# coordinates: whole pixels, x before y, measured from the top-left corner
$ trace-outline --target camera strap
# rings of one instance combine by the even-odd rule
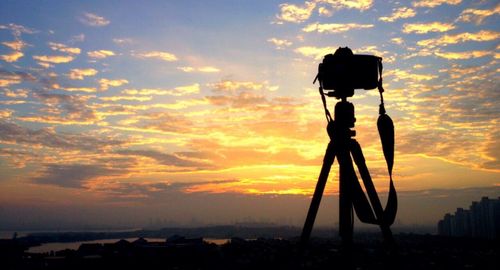
[[[319,90],[321,97],[325,113],[325,117],[326,117],[328,123],[331,123],[329,122],[333,121],[330,113],[327,106],[325,94],[324,94],[321,80],[319,81],[320,87],[319,85]],[[316,82],[316,79],[315,80]]]
[[[393,224],[396,216],[397,210],[397,194],[393,182],[392,176],[392,172],[394,160],[394,143],[395,139],[394,130],[394,125],[392,119],[386,113],[383,96],[384,89],[382,83],[382,72],[383,68],[382,63],[382,58],[379,61],[379,72],[380,76],[378,86],[378,88],[380,95],[379,116],[377,121],[377,125],[384,155],[387,164],[390,180],[389,194],[386,206],[384,210],[384,221],[389,225]]]

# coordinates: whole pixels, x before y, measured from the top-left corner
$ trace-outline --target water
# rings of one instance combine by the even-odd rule
[[[212,243],[218,245],[222,245],[230,242],[230,239],[225,239],[209,238],[203,238],[204,241],[208,243]]]

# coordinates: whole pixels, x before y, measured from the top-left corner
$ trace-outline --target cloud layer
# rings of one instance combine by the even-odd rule
[[[318,85],[312,85],[320,61],[339,47],[349,46],[355,53],[382,56],[386,107],[396,126],[395,182],[404,196],[423,196],[418,190],[428,190],[431,197],[452,196],[452,192],[439,192],[435,190],[461,190],[465,188],[491,188],[499,185],[499,103],[500,33],[496,24],[500,5],[494,1],[419,1],[401,2],[358,0],[307,0],[275,4],[270,1],[219,8],[217,4],[201,3],[194,6],[180,0],[131,10],[127,4],[117,9],[105,3],[90,3],[82,10],[71,4],[59,8],[55,15],[46,12],[54,9],[41,2],[39,11],[15,9],[9,1],[5,5],[10,17],[0,19],[0,199],[20,203],[26,200],[45,201],[43,194],[50,194],[51,205],[69,203],[77,197],[84,201],[137,206],[143,203],[155,205],[190,205],[189,200],[224,198],[219,205],[230,205],[239,195],[243,201],[255,203],[259,197],[282,199],[297,206],[307,203],[314,188],[328,139]],[[378,190],[384,195],[388,188],[387,173],[376,128],[379,99],[378,92],[358,90],[350,100],[356,107],[356,137],[363,147],[367,162]],[[338,193],[338,172],[335,164],[326,194],[334,196]],[[331,111],[337,100],[328,98],[327,103]],[[253,214],[251,207],[246,207],[248,215]],[[143,10],[151,16],[139,16]],[[56,17],[57,21],[39,19]]]

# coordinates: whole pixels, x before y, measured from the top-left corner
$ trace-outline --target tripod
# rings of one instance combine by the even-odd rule
[[[326,150],[321,170],[303,229],[301,237],[301,243],[304,247],[310,236],[331,167],[336,156],[339,164],[339,232],[343,246],[351,246],[352,240],[354,219],[353,212],[353,207],[362,222],[379,225],[386,243],[392,244],[393,240],[392,233],[389,226],[393,221],[392,213],[388,215],[383,209],[367,167],[365,161],[361,148],[358,142],[353,138],[357,133],[353,130],[355,121],[354,106],[352,103],[348,102],[346,97],[342,97],[335,107],[334,120],[328,117],[329,115],[323,95],[322,96],[328,121],[327,130],[330,140]],[[363,191],[356,175],[354,168],[353,160],[358,169],[368,195],[369,201]],[[391,175],[391,193],[393,188]],[[389,171],[392,172],[392,163]],[[381,113],[383,106],[383,102],[381,105]]]

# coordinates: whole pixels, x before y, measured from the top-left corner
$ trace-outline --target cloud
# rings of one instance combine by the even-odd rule
[[[436,78],[439,76],[432,74],[417,74],[413,73],[403,70],[398,69],[394,69],[389,71],[385,73],[385,77],[389,77],[392,76],[397,80],[403,79],[404,80],[417,81],[415,82],[428,81]]]
[[[214,96],[207,96],[206,98],[212,105],[219,106],[226,106],[234,108],[244,108],[251,109],[249,108],[257,109],[260,107],[256,105],[262,105],[267,103],[267,99],[264,95],[246,92],[242,92],[234,96],[226,96],[222,95]]]
[[[123,125],[132,125],[137,128],[144,131],[148,130],[164,132],[187,133],[193,131],[194,123],[187,118],[181,114],[176,114],[169,112],[148,112],[141,114],[135,114],[134,117],[129,118],[123,121]]]
[[[327,17],[331,17],[333,15],[333,11],[332,10],[325,7],[319,7],[318,10],[318,14],[321,16]]]
[[[27,164],[40,158],[41,155],[39,153],[33,152],[33,149],[24,147],[24,148],[19,146],[10,148],[8,145],[4,144],[2,148],[0,148],[0,157],[5,159],[8,163],[16,168],[26,168]]]
[[[401,7],[393,9],[393,13],[389,16],[380,17],[378,20],[380,21],[387,22],[393,22],[399,19],[405,18],[409,18],[413,17],[417,14],[415,10],[411,8],[407,7]]]
[[[244,109],[243,112],[248,111],[259,111],[263,113],[268,113],[270,118],[276,120],[275,118],[279,118],[282,113],[291,117],[296,108],[301,106],[297,100],[291,98],[279,97],[268,99],[264,94],[246,90],[241,90],[236,92],[224,92],[224,95],[220,95],[206,96],[205,99],[215,106],[225,107],[235,109]],[[281,113],[273,114],[275,110]],[[222,119],[228,116],[223,115]],[[263,130],[259,131],[263,133]]]
[[[3,143],[15,144],[19,146],[24,146],[31,148],[43,146],[48,148],[70,150],[74,150],[91,152],[125,144],[125,141],[115,139],[105,136],[101,136],[97,137],[90,134],[83,134],[79,133],[75,134],[62,132],[56,132],[53,128],[32,129],[15,124],[3,121],[0,121],[0,141]]]
[[[404,40],[400,37],[395,37],[397,38],[392,38],[390,41],[393,43],[400,45],[404,43]]]
[[[221,92],[232,92],[248,90],[253,91],[263,90],[265,89],[270,91],[274,91],[278,89],[278,86],[269,85],[269,82],[265,81],[261,83],[248,81],[223,80],[215,83],[208,84],[208,88],[209,87],[216,91]]]
[[[151,181],[135,183],[137,182],[108,181],[102,185],[96,186],[95,191],[105,192],[108,196],[134,200],[141,199],[160,199],[160,200],[166,196],[170,197],[175,196],[187,196],[188,194],[199,193],[217,193],[216,189],[228,184],[239,182],[236,180],[209,180],[205,181],[174,182],[166,181]]]
[[[87,76],[93,76],[97,74],[98,72],[98,71],[92,68],[89,68],[85,69],[71,69],[68,75],[69,78],[75,80],[82,80]]]
[[[152,97],[150,96],[110,96],[108,97],[100,97],[101,100],[108,101],[119,101],[123,100],[132,101],[141,101],[139,102],[148,101],[152,99]]]
[[[19,98],[24,98],[28,97],[28,95],[29,91],[25,89],[20,89],[12,90],[6,89],[5,88],[4,93],[6,97]]]
[[[20,38],[21,34],[25,33],[26,34],[33,34],[37,32],[36,30],[20,25],[14,24],[15,23],[10,23],[7,25],[0,25],[0,29],[6,29],[11,30],[12,34],[17,38]]]
[[[57,89],[62,90],[70,92],[80,92],[93,93],[97,92],[97,89],[94,87],[63,87],[59,86],[54,89]]]
[[[37,62],[37,64],[43,67],[48,69],[49,68],[54,67],[54,65],[47,62]]]
[[[0,69],[0,87],[8,87],[9,85],[18,84],[24,81],[35,81],[35,77],[29,73],[23,72],[13,72]]]
[[[0,104],[7,105],[15,105],[28,103],[26,101],[22,100],[2,100],[4,101],[0,101]]]
[[[466,77],[474,77],[478,75],[476,74],[486,73],[488,72],[484,70],[484,66],[468,66],[470,67],[460,65],[458,64],[453,64],[450,69],[442,70],[442,72],[445,72],[449,74],[450,78],[455,79],[462,79]]]
[[[487,169],[500,170],[500,129],[497,128],[497,129],[487,136],[487,143],[485,149],[485,156],[488,160],[484,162],[481,166]],[[497,122],[495,122],[496,125],[500,124]]]
[[[0,54],[0,59],[7,62],[15,62],[20,58],[24,56],[24,54],[22,52],[18,51],[14,51],[9,54],[1,55]]]
[[[495,106],[499,101],[498,84],[493,78],[498,73],[495,59],[490,61],[467,61],[463,64],[457,61],[449,62],[450,68],[441,68],[437,74],[439,79],[429,83],[425,81],[417,82],[408,81],[402,93],[407,92],[405,100],[411,103],[407,105],[396,105],[409,111],[407,121],[402,118],[399,122],[398,149],[405,153],[412,153],[434,157],[468,168],[499,171],[500,167],[494,167],[498,162],[498,155],[491,153],[489,149],[496,149],[497,142],[495,135],[498,131],[498,111]],[[470,51],[466,52],[440,53],[442,57],[453,59],[465,59],[487,55],[491,55],[495,52],[481,51],[477,52]],[[455,142],[461,142],[458,148]],[[393,76],[388,79],[393,82]],[[392,100],[389,96],[388,100]]]
[[[50,48],[55,51],[58,51],[70,54],[75,54],[77,55],[81,53],[81,49],[79,48],[71,47],[67,47],[69,46],[59,43],[50,42],[48,43]]]
[[[216,67],[210,66],[194,67],[188,66],[185,66],[181,67],[177,67],[177,69],[181,70],[188,73],[191,72],[196,72],[194,71],[205,73],[216,73],[220,72],[220,69]]]
[[[190,141],[189,146],[199,152],[196,157],[206,159],[222,168],[235,168],[250,166],[249,171],[251,180],[247,183],[254,189],[268,189],[257,183],[266,167],[273,172],[276,165],[291,165],[304,166],[321,164],[321,157],[324,152],[324,145],[318,146],[318,153],[312,155],[304,154],[301,149],[308,151],[315,149],[317,140],[322,141],[317,135],[323,133],[323,126],[320,121],[314,123],[300,123],[296,117],[304,116],[300,112],[301,105],[298,100],[278,98],[268,100],[265,96],[250,92],[243,92],[228,96],[210,96],[206,98],[221,109],[214,111],[212,120],[220,119],[213,124],[204,126],[203,130],[208,136]],[[237,122],[233,121],[227,122],[220,118],[243,119]],[[300,183],[305,184],[301,180],[295,179]],[[282,189],[277,184],[275,189]],[[280,181],[283,186],[285,181]],[[277,175],[271,173],[272,177]]]
[[[149,108],[149,106],[147,107],[143,105],[132,105],[116,103],[97,103],[99,104],[94,104],[94,106],[97,112],[96,113],[101,116],[104,117],[116,115],[135,115],[140,109],[144,110],[148,108]]]
[[[189,167],[202,168],[206,168],[207,164],[202,163],[181,158],[171,154],[168,154],[154,150],[120,150],[115,152],[118,154],[125,155],[140,156],[150,158],[163,165],[171,166],[188,168]]]
[[[182,71],[185,72],[189,73],[190,72],[196,71],[197,70],[193,67],[188,66],[184,66],[182,67],[177,67],[177,69]]]
[[[116,80],[103,78],[99,80],[100,89],[103,90],[108,90],[110,86],[115,87],[130,83],[125,79],[114,79]]]
[[[115,44],[120,45],[132,44],[133,42],[134,41],[130,38],[113,38],[112,40]]]
[[[60,55],[44,56],[46,55],[38,56],[37,55],[33,56],[33,60],[34,59],[41,62],[46,64],[50,63],[55,64],[62,63],[66,63],[70,62],[74,60],[74,56],[64,56]]]
[[[372,24],[359,24],[355,23],[339,24],[326,24],[314,23],[308,25],[302,29],[302,31],[307,32],[315,32],[324,33],[322,32],[331,33],[339,33],[348,31],[354,29],[361,29],[372,28],[375,26]]]
[[[195,94],[199,93],[200,89],[200,87],[198,83],[195,83],[195,84],[184,86],[177,87],[169,94],[176,96],[182,96],[191,94]]]
[[[204,66],[199,68],[198,67],[198,71],[205,73],[215,73],[220,72],[220,69],[217,68],[212,66]]]
[[[85,39],[85,34],[81,33],[82,34],[75,35],[71,37],[70,42],[71,43],[79,42],[83,42]]]
[[[445,32],[450,30],[455,29],[455,25],[454,25],[450,23],[434,22],[429,22],[431,23],[422,23],[404,24],[403,27],[403,32],[405,33],[409,33],[424,34],[430,32]]]
[[[486,57],[484,56],[494,55],[494,52],[490,51],[472,50],[474,51],[454,52],[444,52],[438,51],[434,52],[435,55],[442,58],[453,60],[459,60],[475,58]]]
[[[311,15],[317,3],[306,1],[303,6],[292,4],[285,3],[280,5],[280,14],[276,16],[279,24],[285,22],[300,23],[308,19]]]
[[[140,58],[152,58],[169,62],[177,61],[179,59],[173,54],[168,52],[160,51],[150,51],[146,52],[138,53],[133,53],[133,56]]]
[[[92,124],[99,120],[93,109],[89,106],[88,101],[91,96],[76,95],[56,94],[40,90],[38,90],[33,92],[33,97],[39,99],[44,107],[38,112],[31,112],[27,115],[18,117],[19,120],[25,121],[45,123],[52,123],[68,125],[77,124]]]
[[[490,16],[500,14],[500,4],[497,4],[495,8],[491,10],[487,9],[484,10],[480,9],[466,9],[462,11],[457,20],[457,21],[468,22],[473,22],[478,25],[482,24],[485,19]]]
[[[122,93],[130,95],[163,95],[182,96],[194,94],[198,94],[200,91],[200,85],[197,83],[193,84],[184,86],[180,86],[173,89],[146,88],[140,89],[126,89],[122,91]]]
[[[171,91],[173,91],[168,89],[150,88],[145,88],[141,89],[128,89],[122,90],[123,95],[124,94],[131,95],[166,95],[171,94]]]
[[[8,42],[9,41],[3,42],[2,43],[2,44],[14,50],[10,54],[0,55],[0,59],[7,62],[15,62],[20,58],[24,56],[24,54],[21,50],[28,44],[18,39],[17,40]]]
[[[87,52],[87,55],[92,58],[97,59],[102,59],[106,58],[110,56],[114,56],[116,54],[112,51],[108,50],[95,50],[97,51],[93,51]]]
[[[415,1],[411,4],[415,7],[422,7],[433,8],[444,4],[453,5],[457,5],[461,3],[463,1],[461,0],[417,0],[419,1]]]
[[[316,2],[330,5],[333,9],[338,10],[346,8],[349,9],[356,9],[362,11],[369,9],[373,4],[373,0],[340,0],[342,1],[334,0],[317,0]]]
[[[267,41],[275,45],[276,49],[283,49],[292,45],[293,44],[292,42],[285,39],[284,39],[271,38],[267,40]]]
[[[497,148],[496,143],[488,138],[494,130],[487,130],[485,134],[479,134],[469,129],[463,128],[472,124],[459,121],[454,121],[445,116],[439,116],[432,119],[431,115],[435,113],[435,110],[429,111],[425,109],[418,115],[425,118],[428,123],[418,123],[428,126],[434,126],[433,130],[416,129],[409,132],[405,131],[400,133],[399,138],[398,149],[401,153],[410,154],[418,154],[441,159],[466,167],[477,169],[495,170],[500,171],[498,156],[496,153],[490,153],[488,147]],[[453,101],[449,102],[444,101],[442,98],[436,97],[437,100],[427,102],[435,108],[439,108],[451,117],[468,117],[469,113],[465,110],[455,107]],[[474,126],[482,126],[479,121],[472,121]],[[460,147],[455,147],[458,140],[461,141]],[[443,127],[447,127],[445,131]]]
[[[334,53],[337,48],[332,46],[325,47],[305,46],[304,47],[300,47],[293,50],[297,53],[304,55],[302,56],[311,57],[315,59],[315,60],[319,60],[323,58],[326,54],[329,54]]]
[[[20,40],[16,40],[14,41],[8,41],[2,42],[2,44],[16,51],[20,51],[28,44]]]
[[[105,176],[118,176],[127,171],[123,169],[108,168],[104,166],[96,164],[47,164],[39,176],[33,177],[31,180],[36,183],[41,184],[52,185],[67,188],[84,188],[85,184],[90,181]]]
[[[475,33],[468,33],[468,32],[451,35],[445,35],[439,38],[422,40],[418,41],[416,45],[423,46],[430,48],[433,48],[437,46],[448,46],[446,45],[461,43],[469,41],[483,42],[488,41],[492,41],[496,40],[500,38],[500,33],[498,32],[487,30],[482,30]]]
[[[85,12],[79,19],[80,22],[86,25],[94,27],[100,27],[108,25],[110,22],[110,21],[103,17],[92,13]]]
[[[14,111],[12,110],[6,109],[2,109],[4,110],[0,110],[0,119],[5,119],[10,118]]]
[[[370,54],[375,55],[381,57],[383,57],[384,62],[390,63],[394,62],[395,58],[394,53],[392,53],[388,51],[382,51],[377,48],[377,46],[371,45],[367,46],[364,46],[356,49],[352,49],[355,54]]]

